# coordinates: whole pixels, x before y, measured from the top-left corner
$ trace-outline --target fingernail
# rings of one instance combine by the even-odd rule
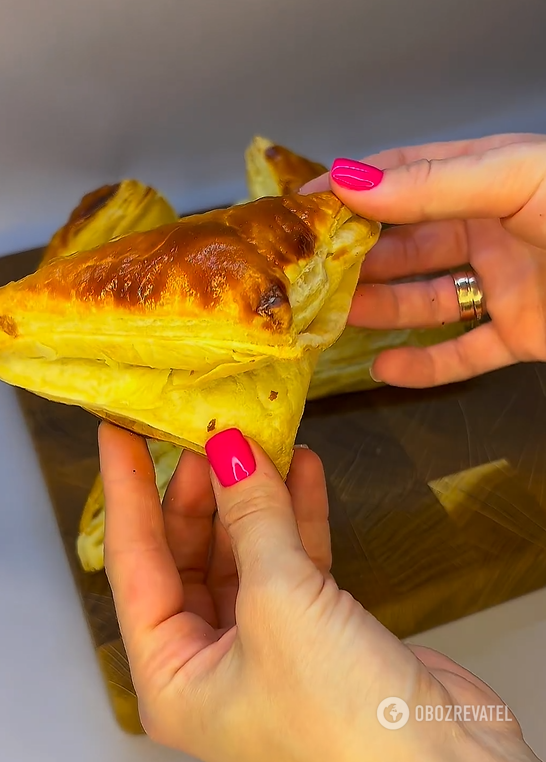
[[[308,445],[304,444],[295,444],[294,447],[295,450],[297,448],[302,449],[309,449]]]
[[[218,433],[206,442],[205,449],[208,459],[218,479],[223,487],[229,487],[249,477],[256,470],[256,463],[251,448],[239,430],[232,428]]]
[[[350,159],[344,158],[337,158],[333,163],[330,173],[331,177],[336,183],[345,188],[358,191],[373,189],[379,185],[384,175],[383,171],[373,166]]]
[[[372,380],[377,383],[382,383],[382,380],[374,375],[374,374],[371,368],[369,371],[369,374]]]

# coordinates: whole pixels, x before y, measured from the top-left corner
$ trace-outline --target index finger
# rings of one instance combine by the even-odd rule
[[[329,507],[325,475],[323,465],[318,455],[309,449],[296,448],[290,470],[286,481],[292,500],[293,508],[303,546],[308,556],[323,573],[329,573],[332,563],[331,545],[329,520]]]
[[[156,485],[154,468],[145,440],[134,434],[103,422],[99,429],[100,464],[105,496],[105,567],[112,590],[121,631],[129,651],[132,640],[150,631],[182,610],[184,602],[183,587],[176,565],[167,543],[160,500]]]
[[[481,138],[456,141],[445,141],[426,144],[389,149],[369,156],[361,160],[384,169],[394,168],[424,159],[431,160],[439,160],[474,155],[493,149],[521,142],[543,142],[545,139],[544,135],[529,133],[507,133],[498,135],[486,136]]]
[[[391,169],[425,159],[430,161],[478,154],[488,150],[522,142],[544,142],[546,136],[532,133],[507,133],[479,138],[455,141],[444,141],[412,146],[396,147],[366,156],[360,161],[376,166],[381,169]],[[330,190],[330,176],[328,172],[302,186],[300,193],[305,194]]]
[[[339,160],[337,183],[332,181],[337,196],[354,212],[364,217],[395,224],[404,224],[438,220],[469,219],[500,219],[503,228],[533,246],[544,246],[546,231],[546,219],[543,214],[546,197],[546,139],[541,142],[531,141],[490,149],[482,153],[443,159],[421,160],[382,172],[350,160]],[[377,180],[370,189],[366,178],[371,168]]]

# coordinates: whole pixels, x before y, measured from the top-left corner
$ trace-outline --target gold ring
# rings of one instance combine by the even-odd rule
[[[484,294],[479,285],[476,274],[472,269],[458,271],[451,274],[454,282],[459,308],[460,320],[463,322],[479,322],[486,315]]]

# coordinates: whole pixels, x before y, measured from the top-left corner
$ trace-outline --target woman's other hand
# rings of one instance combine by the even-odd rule
[[[397,348],[380,353],[373,366],[373,377],[395,386],[426,387],[462,380],[521,361],[546,361],[546,136],[514,134],[459,142],[434,144],[391,150],[365,158],[364,164],[346,159],[335,160],[330,173],[302,187],[304,193],[331,188],[355,213],[400,226],[386,230],[365,260],[348,323],[372,329],[426,328],[459,321],[459,310],[453,278],[448,274],[418,282],[392,284],[397,279],[446,271],[470,264],[478,276],[491,320],[455,339],[427,348]]]

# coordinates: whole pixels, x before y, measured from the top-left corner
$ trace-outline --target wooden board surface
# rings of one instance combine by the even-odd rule
[[[513,367],[470,382],[436,390],[412,391],[386,388],[309,403],[297,438],[320,454],[325,466],[329,489],[335,578],[398,636],[403,638],[546,586],[546,367],[540,363]],[[80,514],[98,469],[96,436],[97,420],[80,409],[49,402],[21,390],[18,394],[40,461],[107,688],[118,722],[128,732],[141,733],[137,705],[105,573],[85,574],[79,565],[75,549]],[[38,265],[40,250],[0,259],[0,284],[20,278]]]

